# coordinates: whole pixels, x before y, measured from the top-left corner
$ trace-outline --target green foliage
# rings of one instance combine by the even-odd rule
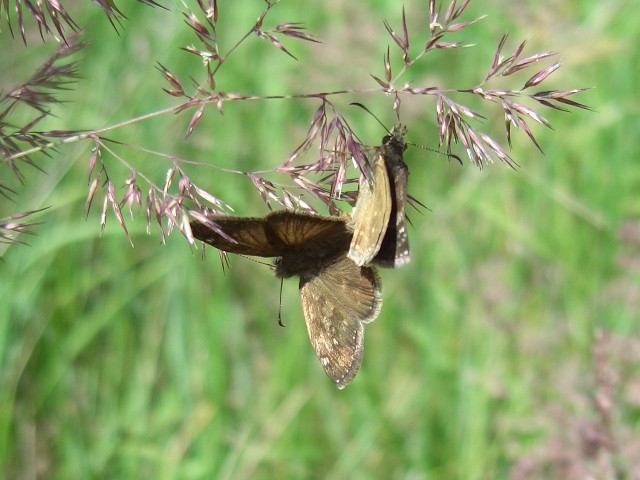
[[[565,478],[587,471],[602,479],[615,468],[630,476],[639,449],[638,346],[639,251],[637,133],[638,8],[632,1],[603,20],[600,1],[548,13],[559,5],[531,3],[516,14],[510,2],[476,3],[473,12],[491,16],[466,31],[464,40],[479,46],[455,52],[456,63],[449,68],[446,55],[428,75],[443,86],[464,87],[481,80],[502,32],[562,53],[564,66],[553,79],[559,86],[598,87],[579,98],[597,111],[549,112],[554,131],[534,127],[543,155],[518,131],[511,155],[521,167],[515,171],[497,163],[479,171],[413,147],[405,155],[411,171],[409,192],[431,209],[423,214],[410,211],[413,260],[405,269],[382,272],[384,304],[380,317],[367,328],[363,368],[354,382],[340,392],[327,379],[308,342],[295,281],[285,281],[282,301],[283,329],[277,323],[279,285],[267,266],[232,256],[230,269],[224,273],[212,248],[205,263],[177,231],[162,246],[158,232],[145,233],[144,211],[127,224],[135,247],[131,247],[112,214],[101,236],[99,199],[85,221],[88,146],[73,146],[38,163],[48,174],[28,168],[14,204],[0,197],[0,212],[52,207],[38,216],[37,235],[5,248],[0,270],[0,464],[6,478],[319,478],[393,478],[428,479]],[[99,11],[82,18],[91,41],[80,64],[82,80],[47,128],[98,128],[172,105],[155,62],[190,72],[199,61],[177,50],[193,40],[175,14],[123,1],[127,18],[119,37]],[[328,14],[321,6],[290,11],[284,1],[273,18],[301,21],[326,44],[294,43],[297,63],[257,37],[226,68],[223,78],[234,92],[265,95],[302,91],[318,78],[369,80],[389,40],[382,19],[399,24],[399,4],[385,1],[371,11],[339,1]],[[113,139],[241,170],[273,168],[304,139],[307,119],[318,103],[282,101],[227,103],[223,117],[212,108],[186,144],[183,139],[190,114],[164,116],[115,133]],[[247,178],[198,167],[188,172],[245,216],[267,213]],[[434,107],[428,100],[411,98],[408,140],[432,146],[436,135],[432,122]],[[591,458],[580,448],[589,431],[601,429],[606,412],[594,397],[604,393],[611,402],[613,448],[601,446]],[[3,82],[18,83],[42,60],[3,31],[4,56],[19,53],[23,61]],[[168,162],[123,147],[124,158],[162,186]],[[221,10],[242,33],[261,11],[242,4]],[[359,111],[351,111],[354,125],[367,143],[378,144],[384,133]],[[408,2],[405,11],[425,15],[423,2]],[[503,119],[498,116],[486,120],[499,133]]]

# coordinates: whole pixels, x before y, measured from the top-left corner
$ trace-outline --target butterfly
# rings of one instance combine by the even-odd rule
[[[376,149],[372,178],[363,178],[350,225],[354,233],[351,241],[348,256],[358,265],[376,265],[389,268],[397,268],[408,264],[410,260],[409,242],[406,229],[405,206],[407,199],[408,168],[402,157],[407,147],[405,139],[406,127],[397,124],[388,135],[384,137],[382,145]]]
[[[285,278],[298,275],[300,279],[299,287],[304,316],[311,343],[326,373],[338,388],[342,389],[353,380],[361,366],[363,353],[364,324],[376,319],[382,307],[381,282],[375,268],[356,265],[347,255],[352,235],[345,220],[340,217],[325,217],[307,213],[278,211],[261,218],[195,214],[190,226],[194,237],[221,250],[232,253],[265,257],[278,257],[274,265],[276,277]]]

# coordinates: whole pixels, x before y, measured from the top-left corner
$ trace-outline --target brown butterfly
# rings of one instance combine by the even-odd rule
[[[380,278],[373,267],[358,266],[346,256],[352,235],[344,219],[336,217],[325,217],[304,213],[281,211],[272,213],[263,218],[254,218],[196,214],[190,225],[194,237],[219,249],[227,252],[265,257],[278,257],[275,264],[275,276],[284,278],[297,275],[301,278],[299,286],[305,320],[312,345],[325,371],[338,388],[342,389],[355,377],[361,365],[363,352],[364,323],[372,322],[379,314],[382,304]]]
[[[407,147],[405,140],[406,127],[397,124],[388,135],[384,137],[382,146],[376,149],[372,179],[364,178],[360,185],[360,189],[352,217],[351,226],[354,232],[348,255],[359,266],[370,264],[388,268],[396,268],[406,265],[410,260],[409,245],[405,217],[405,205],[407,198],[408,168],[402,157]]]

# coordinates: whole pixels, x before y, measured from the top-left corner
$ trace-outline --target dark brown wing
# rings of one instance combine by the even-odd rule
[[[382,148],[387,173],[390,179],[391,214],[387,229],[376,257],[372,260],[371,264],[387,268],[397,268],[408,264],[410,260],[409,242],[406,227],[405,206],[407,199],[407,191],[409,171],[407,166],[403,159],[403,155],[407,145],[405,141],[406,128],[401,125],[396,125],[392,130],[391,135],[384,137]]]
[[[409,241],[406,226],[405,206],[407,199],[408,168],[403,160],[401,158],[388,167],[392,180],[391,187],[392,206],[390,220],[379,250],[376,256],[371,262],[372,264],[387,268],[396,268],[401,267],[409,263],[410,257]]]
[[[273,237],[274,241],[296,249],[316,244],[325,244],[329,247],[333,246],[337,239],[350,236],[345,220],[340,217],[333,217],[321,216],[309,213],[284,211],[277,211],[269,214],[266,218],[269,228],[269,235]]]
[[[232,253],[266,257],[272,257],[281,256],[286,250],[285,244],[272,236],[268,235],[268,225],[265,218],[236,217],[217,215],[207,216],[207,223],[197,219],[192,221],[190,225],[194,237],[221,250]]]
[[[263,218],[237,217],[218,215],[210,215],[202,219],[195,219],[190,224],[194,237],[221,250],[233,253],[266,257],[289,256],[302,252],[317,252],[320,256],[336,253],[346,248],[351,235],[343,218],[335,217],[325,217],[308,213],[285,211],[274,212]]]
[[[276,264],[276,276],[281,277],[288,277],[296,275],[317,275],[328,265],[335,263],[336,259],[345,255],[349,247],[351,235],[344,219],[339,217],[325,217],[304,213],[294,213],[286,212],[274,212],[267,217],[269,227],[267,234],[274,242],[283,243],[285,247],[280,259]]]
[[[362,362],[364,330],[363,323],[372,322],[378,315],[382,306],[381,283],[375,270],[370,267],[360,267],[343,255],[316,275],[301,275],[300,291],[305,319],[311,343],[325,371],[338,388],[342,389],[355,378]]]
[[[392,199],[389,178],[382,149],[379,149],[374,166],[374,171],[372,179],[364,179],[361,183],[356,204],[353,211],[351,228],[353,229],[353,234],[348,255],[358,266],[366,265],[375,257],[379,250],[389,223],[392,210]]]

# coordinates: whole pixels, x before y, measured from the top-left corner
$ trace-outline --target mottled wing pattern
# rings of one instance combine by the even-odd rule
[[[281,256],[286,247],[282,242],[272,242],[267,233],[268,225],[265,218],[236,217],[219,215],[209,215],[206,224],[199,220],[193,220],[190,225],[194,237],[221,250],[232,253],[266,257]]]
[[[391,134],[384,138],[382,149],[387,173],[390,179],[391,214],[385,234],[378,252],[371,264],[387,268],[397,268],[408,264],[410,260],[410,253],[408,236],[406,226],[405,206],[407,199],[407,190],[409,171],[407,166],[403,159],[403,155],[407,145],[405,140],[406,128],[401,125],[396,125],[392,130]]]
[[[342,389],[353,380],[360,368],[362,362],[364,330],[363,324],[373,321],[378,315],[382,306],[381,283],[377,274],[373,268],[357,266],[353,261],[344,256],[339,256],[333,263],[322,270],[319,275],[301,275],[300,291],[305,320],[312,345],[325,371],[338,388]]]
[[[390,183],[385,160],[380,148],[374,166],[373,176],[370,180],[365,178],[361,183],[355,207],[352,216],[351,226],[353,234],[348,255],[358,266],[366,265],[375,257],[381,246],[389,222],[392,209]]]
[[[405,162],[400,158],[392,164],[387,166],[393,180],[391,186],[392,206],[390,220],[383,240],[378,253],[371,263],[375,265],[387,268],[399,268],[409,263],[410,257],[409,241],[406,226],[405,206],[407,198],[407,188],[409,171]]]

